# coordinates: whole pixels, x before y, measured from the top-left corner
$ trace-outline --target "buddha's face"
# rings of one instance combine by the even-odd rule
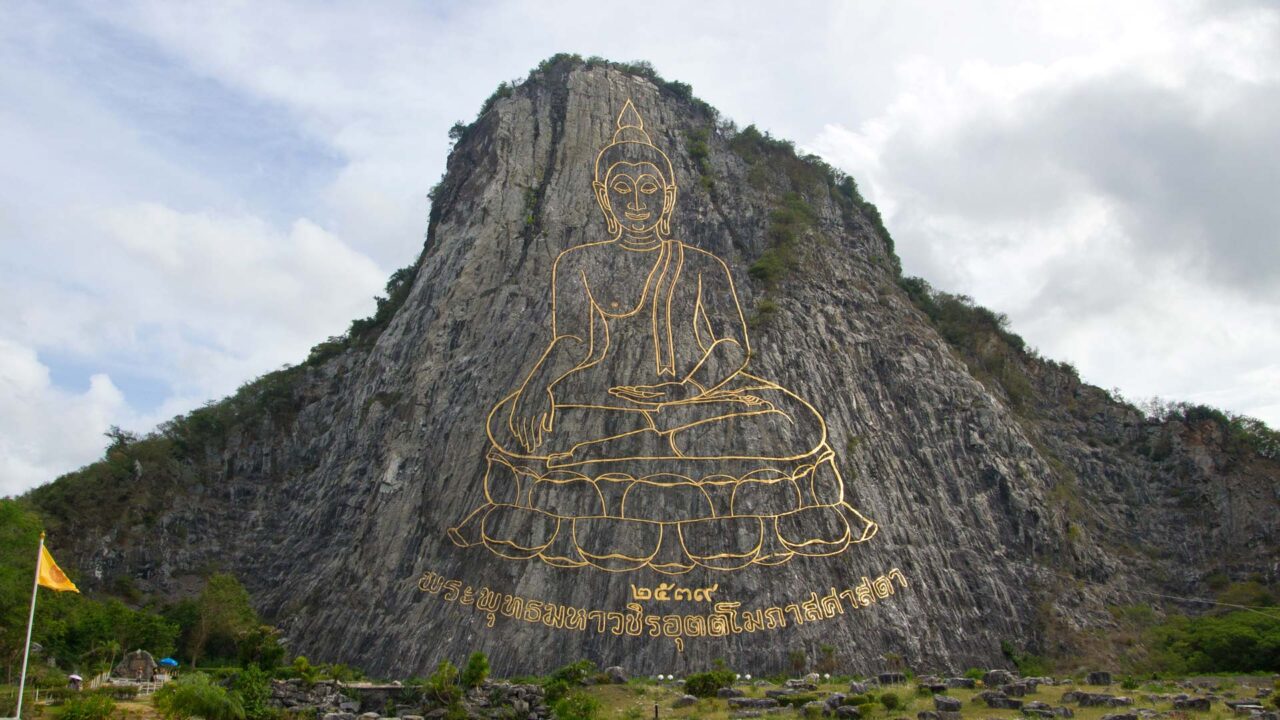
[[[661,172],[652,162],[635,163],[619,162],[612,167],[602,187],[597,188],[602,204],[613,217],[624,233],[631,235],[647,235],[655,231],[665,216],[670,213],[674,200],[674,187],[669,185]]]

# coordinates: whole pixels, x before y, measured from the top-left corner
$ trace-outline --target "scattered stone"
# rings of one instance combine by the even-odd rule
[[[355,720],[355,715],[351,713],[339,712],[337,713],[326,713],[321,716],[323,720]]]
[[[1081,707],[1104,707],[1109,706],[1109,702],[1115,697],[1111,695],[1103,693],[1090,693],[1078,691],[1075,694],[1077,701]]]
[[[859,720],[861,716],[859,709],[855,706],[849,705],[840,705],[835,710],[836,717],[845,720]]]
[[[1028,717],[1036,717],[1051,720],[1056,717],[1052,710],[1044,709],[1030,709],[1024,706],[1022,709],[1023,714]]]
[[[957,688],[972,689],[976,688],[976,682],[973,678],[961,677],[956,677],[946,679],[946,685],[950,688]]]
[[[1001,686],[1001,690],[1006,696],[1015,697],[1022,697],[1026,695],[1027,691],[1027,686],[1021,682],[1015,682]]]
[[[1236,715],[1251,716],[1255,714],[1261,714],[1264,710],[1263,706],[1255,704],[1238,704],[1233,706],[1233,710]]]
[[[1131,706],[1135,703],[1131,698],[1123,696],[1117,696],[1108,700],[1106,704],[1109,707],[1120,707]]]
[[[1024,704],[1024,709],[1031,710],[1051,710],[1051,707],[1047,703],[1040,701],[1031,701]]]
[[[605,669],[605,673],[609,679],[611,683],[618,684],[625,684],[629,679],[622,667],[618,666],[612,666]]]
[[[817,690],[817,683],[809,681],[809,677],[802,679],[789,679],[784,682],[784,687],[796,690],[805,690],[812,691]]]
[[[851,681],[849,687],[849,694],[866,694],[870,691],[870,687],[869,683],[857,681]]]
[[[821,675],[815,672],[809,674],[805,676],[804,680],[805,682],[816,686],[821,682]]]
[[[807,716],[813,714],[829,714],[829,709],[824,702],[815,700],[804,704],[800,709],[803,714]]]
[[[760,698],[737,697],[728,699],[728,704],[730,708],[754,709],[761,709],[779,707],[779,701],[771,697]]]
[[[1173,710],[1209,711],[1211,708],[1211,702],[1209,698],[1203,697],[1189,697],[1182,699],[1175,699],[1173,705]]]
[[[694,705],[698,702],[698,698],[692,695],[682,695],[673,702],[672,707],[675,708],[679,708],[688,707]]]
[[[717,690],[717,697],[724,699],[738,697],[742,697],[746,694],[743,690],[734,687],[724,687]]]
[[[907,682],[907,678],[904,673],[892,672],[878,674],[878,684],[883,685],[901,684]]]
[[[1086,677],[1086,684],[1091,685],[1100,685],[1104,686],[1113,684],[1112,683],[1111,673],[1104,671],[1096,671],[1088,673]]]
[[[960,700],[955,698],[943,695],[933,695],[934,708],[939,711],[944,711],[959,712],[963,706]]]
[[[1006,709],[1019,710],[1022,706],[1022,701],[1017,699],[1002,696],[985,700],[989,708],[996,709]]]
[[[842,704],[846,697],[847,696],[843,693],[836,692],[831,694],[825,699],[824,704],[833,711]]]
[[[1063,706],[1053,708],[1053,711],[1056,716],[1063,718],[1074,718],[1074,712],[1070,708]]]
[[[1119,714],[1109,714],[1103,715],[1102,720],[1139,720],[1136,713],[1123,713]]]
[[[1013,674],[1006,670],[991,670],[984,675],[983,682],[986,687],[997,687],[1014,682],[1015,678]]]

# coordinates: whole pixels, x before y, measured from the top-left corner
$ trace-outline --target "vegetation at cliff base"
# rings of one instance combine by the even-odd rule
[[[164,606],[153,603],[129,604],[118,597],[40,590],[32,639],[42,647],[42,667],[50,669],[50,662],[62,673],[77,672],[87,676],[109,669],[128,652],[142,648],[157,658],[173,655],[189,666],[213,659],[219,665],[258,665],[269,669],[279,664],[285,655],[274,628],[264,625],[250,606],[247,592],[231,574],[213,574],[197,597]],[[7,678],[16,674],[21,660],[36,552],[43,523],[38,515],[17,500],[1,499],[0,504],[0,656]],[[65,554],[60,561],[74,582],[82,578]]]

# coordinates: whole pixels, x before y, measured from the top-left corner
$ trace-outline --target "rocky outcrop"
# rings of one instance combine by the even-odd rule
[[[257,388],[216,426],[183,435],[181,477],[150,498],[148,511],[90,522],[76,516],[78,545],[67,550],[94,587],[129,577],[142,592],[179,595],[196,574],[217,566],[237,574],[264,616],[281,627],[295,652],[401,677],[426,674],[440,660],[485,651],[496,674],[542,672],[579,657],[644,673],[706,667],[717,657],[758,673],[786,667],[789,652],[830,645],[848,673],[880,673],[889,654],[911,665],[958,668],[1005,663],[1002,642],[1041,653],[1060,648],[1063,631],[1110,622],[1105,606],[1135,589],[1191,595],[1208,567],[1230,573],[1273,573],[1279,532],[1271,519],[1278,471],[1273,460],[1228,457],[1223,440],[1190,423],[1154,424],[1056,364],[994,345],[1001,369],[958,351],[901,288],[891,242],[856,189],[774,139],[730,128],[682,87],[627,68],[562,59],[492,101],[459,138],[434,197],[426,246],[386,326]],[[879,524],[877,535],[833,557],[797,557],[778,567],[756,565],[730,573],[700,567],[675,579],[681,588],[716,589],[708,602],[645,603],[659,635],[629,608],[635,593],[672,580],[648,569],[632,573],[556,567],[456,546],[446,531],[486,501],[487,412],[520,384],[548,337],[552,310],[548,283],[558,252],[607,237],[591,184],[593,163],[629,99],[671,160],[680,189],[671,232],[725,262],[750,325],[750,368],[812,402],[822,413],[848,503]],[[907,584],[817,622],[805,602],[867,582],[897,567]],[[785,613],[760,633],[707,632],[716,601]],[[668,614],[693,631],[680,642],[661,637]],[[748,272],[769,252],[780,258],[776,274]],[[1010,371],[1023,380],[1018,394],[996,380]],[[418,587],[427,572],[441,580],[434,594]],[[601,613],[578,624],[563,608]],[[778,229],[784,207],[804,219]]]

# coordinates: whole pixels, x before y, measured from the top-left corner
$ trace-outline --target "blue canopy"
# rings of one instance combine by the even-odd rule
[[[165,657],[159,661],[159,664],[166,666],[176,667],[180,664],[176,660],[170,657]]]

